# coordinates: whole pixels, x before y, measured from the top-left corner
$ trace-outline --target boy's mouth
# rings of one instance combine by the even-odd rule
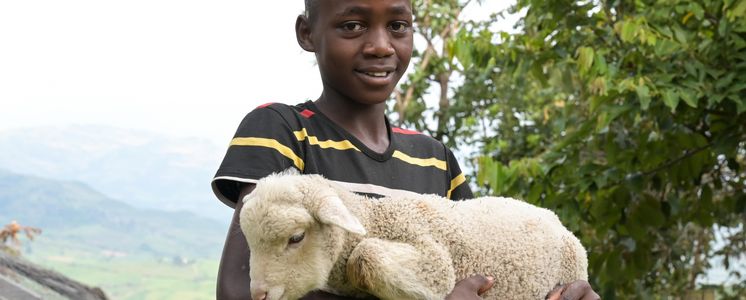
[[[394,74],[396,70],[396,68],[385,66],[378,67],[371,67],[356,69],[355,72],[364,83],[371,86],[388,86],[395,82]]]
[[[391,72],[362,72],[365,74],[369,76],[376,77],[384,77],[388,76]]]
[[[368,71],[356,70],[357,73],[360,73],[371,77],[384,78],[389,76],[394,71]]]
[[[396,66],[382,65],[380,66],[367,66],[354,69],[356,72],[361,73],[368,76],[375,77],[387,77],[391,74],[396,71]]]

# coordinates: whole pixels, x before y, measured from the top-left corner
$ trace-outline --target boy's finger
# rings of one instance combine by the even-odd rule
[[[587,281],[576,281],[567,285],[562,293],[562,299],[575,300],[595,300],[600,299],[599,295],[595,293],[592,289],[590,285]]]
[[[486,292],[494,286],[494,278],[490,276],[486,277],[480,275],[479,277],[481,277],[482,281],[480,285],[480,287],[477,293],[479,295],[481,295]]]
[[[545,300],[561,300],[562,294],[565,290],[567,286],[568,285],[558,285],[546,296]]]

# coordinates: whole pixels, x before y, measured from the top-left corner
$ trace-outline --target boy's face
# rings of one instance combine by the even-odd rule
[[[302,40],[301,33],[298,39],[304,49],[315,52],[325,89],[325,93],[335,92],[356,102],[364,104],[378,104],[387,100],[409,64],[413,49],[412,12],[410,0],[317,0],[315,19],[310,21],[306,44]]]

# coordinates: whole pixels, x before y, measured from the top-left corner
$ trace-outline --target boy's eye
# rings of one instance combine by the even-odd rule
[[[362,31],[364,28],[362,24],[358,22],[347,22],[341,25],[343,30],[351,32],[355,32]]]
[[[408,23],[401,21],[397,21],[399,22],[394,22],[389,25],[390,29],[395,32],[401,33],[402,32],[406,32],[409,28],[410,27]]]

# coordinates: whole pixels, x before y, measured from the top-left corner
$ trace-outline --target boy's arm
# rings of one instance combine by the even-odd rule
[[[243,300],[250,299],[250,287],[249,262],[250,252],[245,238],[240,228],[239,218],[239,214],[243,204],[241,200],[254,189],[255,184],[245,184],[241,190],[235,208],[226,239],[219,267],[217,282],[216,298],[219,300],[228,300],[239,299]]]

